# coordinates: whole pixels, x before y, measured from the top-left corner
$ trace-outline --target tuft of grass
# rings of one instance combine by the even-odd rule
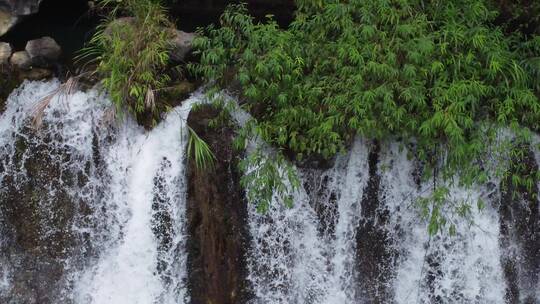
[[[79,61],[87,60],[97,65],[95,71],[100,78],[104,89],[108,92],[117,109],[116,113],[121,113],[124,109],[134,114],[150,113],[155,117],[160,111],[156,92],[166,87],[171,81],[170,77],[165,73],[169,60],[169,42],[173,34],[174,26],[167,16],[167,12],[159,0],[125,0],[121,1],[101,0],[99,4],[99,9],[109,11],[106,17],[90,41],[87,47],[83,49],[78,57]],[[118,16],[130,16],[118,20]]]
[[[188,158],[193,159],[198,170],[214,169],[216,157],[215,156],[206,142],[200,138],[197,134],[192,128],[188,127],[189,132],[188,149]]]

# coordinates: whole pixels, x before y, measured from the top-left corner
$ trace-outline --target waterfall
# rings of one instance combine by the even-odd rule
[[[441,235],[429,237],[426,222],[421,220],[414,201],[421,195],[429,194],[431,183],[416,184],[414,163],[407,158],[407,151],[396,142],[382,147],[376,170],[381,185],[375,190],[379,206],[374,206],[376,214],[384,214],[380,218],[388,218],[381,234],[368,229],[357,229],[363,218],[362,202],[368,199],[369,166],[368,162],[369,144],[357,139],[348,155],[339,156],[332,168],[315,170],[298,169],[304,186],[296,193],[294,208],[287,209],[276,199],[268,214],[261,215],[255,212],[253,206],[250,215],[250,227],[253,240],[250,254],[251,280],[256,296],[254,303],[372,303],[376,301],[366,297],[367,292],[360,288],[388,289],[387,294],[378,296],[379,303],[505,303],[505,291],[506,285],[500,260],[498,207],[499,197],[498,181],[494,180],[482,186],[466,189],[451,187],[451,201],[467,201],[472,203],[471,222],[461,218],[452,218],[457,228],[456,236]],[[367,256],[360,251],[374,249],[363,246],[357,248],[356,240],[368,240],[388,234],[384,244],[388,250],[387,265],[372,265],[382,260],[375,259],[362,262],[379,270],[379,277],[386,270],[390,279],[379,282],[358,270],[358,258]],[[487,203],[483,211],[476,208],[478,198]],[[365,230],[371,235],[356,235]],[[374,226],[385,224],[378,223],[376,215]]]
[[[32,122],[38,102],[61,85],[58,81],[26,82],[12,93],[0,118],[0,303],[135,304],[190,304],[187,242],[188,238],[186,200],[186,170],[187,118],[192,106],[204,100],[198,92],[170,112],[152,131],[146,131],[127,116],[118,122],[111,120],[111,102],[97,90],[80,91],[68,96],[54,95],[43,112],[41,129],[34,128]],[[294,206],[288,209],[276,194],[267,213],[259,213],[253,201],[247,207],[245,255],[240,262],[246,266],[246,284],[230,284],[248,288],[248,304],[457,303],[493,304],[514,303],[538,304],[540,258],[538,254],[539,217],[535,198],[527,193],[513,197],[510,190],[502,190],[503,181],[493,177],[487,183],[466,189],[448,183],[450,201],[457,203],[467,201],[472,205],[468,219],[447,214],[456,227],[456,235],[441,234],[431,237],[416,205],[417,197],[431,195],[433,184],[420,181],[417,175],[421,166],[398,141],[374,143],[357,137],[347,153],[338,155],[327,167],[295,167],[302,184],[294,193]],[[240,126],[250,117],[246,112],[233,114]],[[537,165],[540,159],[536,148],[526,160]],[[250,154],[259,142],[252,142],[245,153]],[[475,206],[479,200],[486,206],[481,210]],[[274,153],[270,147],[264,147],[264,153]]]
[[[358,221],[359,200],[367,180],[367,146],[363,141],[357,140],[349,154],[338,159],[335,166],[327,172],[298,172],[304,179],[315,178],[316,187],[310,191],[322,197],[322,200],[313,201],[304,187],[295,193],[293,209],[288,209],[276,198],[267,214],[256,213],[254,205],[250,206],[250,231],[253,239],[250,254],[250,279],[255,291],[255,303],[354,303],[354,286],[357,275],[354,271],[355,232]],[[322,219],[334,226],[330,229],[320,229]],[[330,199],[336,193],[340,196]],[[324,212],[333,209],[338,212]]]
[[[430,190],[430,184],[415,185],[413,179],[413,163],[407,159],[407,150],[401,151],[396,143],[387,148],[380,166],[386,169],[379,169],[382,176],[386,201],[392,215],[392,224],[395,228],[399,255],[394,288],[396,301],[400,303],[505,303],[504,298],[505,284],[500,263],[499,230],[497,207],[498,185],[492,182],[484,186],[468,190],[453,186],[450,192],[451,200],[460,202],[465,200],[472,203],[472,224],[457,216],[452,219],[456,222],[457,231],[456,236],[440,235],[430,238],[427,232],[426,223],[418,220],[418,215],[413,206],[415,197]],[[480,211],[475,207],[479,197],[486,203],[486,208]]]
[[[37,131],[29,128],[32,113],[38,100],[59,86],[57,81],[47,83],[33,82],[25,84],[10,96],[6,110],[0,121],[2,168],[0,176],[1,194],[12,204],[31,204],[37,215],[30,227],[36,229],[36,237],[27,250],[44,250],[43,259],[52,253],[46,247],[48,242],[56,242],[60,233],[63,248],[53,252],[58,272],[62,273],[55,291],[40,290],[48,300],[79,303],[184,303],[188,299],[185,286],[186,275],[185,230],[185,175],[184,168],[187,137],[186,122],[191,106],[202,98],[197,94],[167,114],[166,119],[150,132],[146,132],[127,117],[117,126],[110,126],[110,102],[96,91],[79,92],[67,97],[57,96],[53,98],[43,114],[43,128]],[[8,269],[2,269],[2,298],[18,300],[19,274],[31,271],[25,268],[27,261]],[[2,221],[2,242],[11,243],[10,229],[16,219],[10,216],[3,198]],[[11,251],[3,247],[0,265],[4,268],[28,253]],[[34,188],[43,188],[42,192],[33,192],[31,197],[24,196],[24,182],[29,180]],[[41,166],[30,167],[38,150],[51,157],[35,161],[49,162]]]

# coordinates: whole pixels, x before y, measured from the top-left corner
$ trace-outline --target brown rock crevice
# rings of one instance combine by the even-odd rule
[[[90,249],[85,242],[84,237],[71,230],[77,217],[84,217],[84,202],[72,196],[69,192],[85,185],[86,181],[82,172],[73,172],[62,167],[63,161],[72,157],[71,150],[63,148],[51,148],[47,143],[52,135],[44,132],[42,141],[36,139],[37,134],[27,127],[16,140],[13,163],[4,167],[0,166],[0,173],[7,172],[0,186],[0,230],[4,242],[0,248],[0,263],[10,264],[11,272],[10,281],[11,287],[6,294],[0,293],[0,303],[23,303],[28,304],[71,303],[65,291],[70,289],[69,273],[76,270],[74,266],[71,270],[65,268],[68,259],[78,265],[77,261],[84,260]],[[0,162],[11,163],[4,157],[12,157],[5,154]],[[86,166],[93,166],[89,162]],[[19,168],[25,168],[21,172]]]
[[[389,210],[384,205],[384,197],[381,190],[381,178],[378,171],[379,165],[380,146],[376,141],[371,149],[368,159],[369,165],[369,179],[361,200],[361,219],[356,234],[357,254],[357,269],[361,276],[358,290],[359,294],[360,303],[375,303],[379,304],[388,303],[393,303],[393,294],[391,284],[394,274],[394,267],[397,257],[397,253],[393,247],[392,232],[387,229],[390,218]]]
[[[512,177],[510,174],[507,179],[502,182],[501,189],[501,198],[499,210],[500,220],[500,231],[501,263],[507,284],[506,293],[506,303],[511,304],[517,303],[532,304],[536,303],[536,290],[540,277],[540,220],[538,195],[539,189],[535,183],[530,191],[521,186],[515,186],[512,182]],[[514,167],[510,169],[513,174],[518,174],[522,176],[530,176],[539,169],[530,147],[524,147],[526,152],[521,159],[514,160]]]
[[[231,127],[221,127],[213,129],[208,126],[210,120],[218,115],[218,110],[208,105],[191,112],[188,119],[188,124],[210,147],[216,157],[214,167],[203,170],[197,169],[194,162],[188,160],[187,226],[189,235],[187,244],[188,256],[188,284],[192,304],[237,304],[246,303],[249,296],[247,281],[246,260],[247,244],[249,244],[247,228],[247,203],[241,186],[237,163],[241,155],[233,150],[232,143],[234,131]]]

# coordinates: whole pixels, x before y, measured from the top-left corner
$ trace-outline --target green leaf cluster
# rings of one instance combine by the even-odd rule
[[[492,168],[486,159],[511,159],[510,150],[501,148],[526,139],[530,130],[538,131],[540,115],[539,85],[540,41],[538,37],[525,37],[517,33],[507,33],[493,23],[497,15],[489,0],[385,0],[375,1],[353,0],[296,0],[298,9],[294,20],[287,29],[281,29],[273,19],[257,24],[242,5],[231,6],[221,17],[220,27],[211,26],[201,31],[195,45],[201,57],[200,64],[191,66],[192,70],[220,87],[238,83],[246,107],[256,118],[257,132],[266,142],[301,159],[307,157],[331,158],[345,149],[356,134],[381,141],[398,139],[414,145],[416,155],[427,165],[426,178],[434,176],[452,180],[457,176],[460,186],[486,182],[490,170],[508,172],[504,161]],[[517,136],[502,141],[501,130],[507,130]]]
[[[247,200],[256,204],[257,211],[261,213],[267,212],[271,205],[274,199],[280,200],[286,207],[293,207],[293,192],[300,186],[300,182],[293,168],[280,153],[270,154],[266,153],[259,147],[246,158],[240,162],[240,169],[245,173],[241,179],[241,185],[246,191]]]
[[[110,10],[107,17],[91,40],[88,47],[83,50],[81,57],[93,57],[97,65],[96,71],[100,77],[102,84],[119,110],[127,109],[134,114],[139,114],[144,112],[158,114],[156,98],[157,92],[165,87],[171,79],[164,71],[169,61],[169,44],[173,27],[167,16],[165,8],[161,5],[159,0],[123,0],[119,1],[103,0],[99,2],[101,8]],[[115,19],[120,15],[129,16],[121,19]]]
[[[206,142],[198,136],[198,134],[190,127],[188,127],[189,135],[187,150],[188,158],[195,160],[195,165],[198,170],[213,169],[215,164],[215,156],[210,148]]]

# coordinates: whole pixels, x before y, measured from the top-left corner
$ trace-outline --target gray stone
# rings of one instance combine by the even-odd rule
[[[123,31],[122,28],[128,26],[133,26],[135,23],[135,18],[133,17],[120,17],[110,22],[105,29],[103,33],[104,37],[111,38],[113,31],[117,34],[121,35]]]
[[[39,9],[39,5],[42,0],[0,0],[0,36],[1,36],[10,30],[16,23],[22,19],[22,17],[36,13]]]
[[[193,41],[197,34],[184,32],[179,30],[174,30],[174,37],[171,41],[171,47],[170,56],[173,61],[183,61],[188,54],[192,51],[193,47]]]
[[[61,47],[57,44],[55,40],[50,37],[41,37],[43,38],[32,40],[27,42],[25,49],[28,54],[29,55],[33,65],[38,66],[45,67],[49,67],[57,62],[62,52]]]
[[[9,43],[1,42],[0,43],[0,65],[6,65],[9,61],[10,56],[11,58],[12,49],[11,45]]]
[[[26,51],[21,51],[13,53],[10,59],[10,64],[15,67],[19,69],[24,70],[30,69],[32,62],[30,58],[30,57]]]
[[[2,9],[0,9],[0,36],[1,36],[7,32],[16,24],[18,20],[17,16],[12,15],[11,13]]]

